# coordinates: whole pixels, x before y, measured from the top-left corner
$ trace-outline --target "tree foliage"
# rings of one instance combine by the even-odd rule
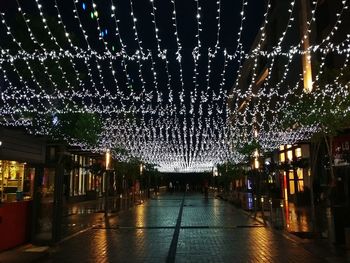
[[[242,146],[238,148],[238,152],[247,157],[249,157],[253,155],[253,154],[256,150],[260,151],[261,150],[261,146],[259,142],[257,140],[253,140],[252,142],[246,143]]]
[[[57,114],[53,115],[49,114],[45,115],[33,115],[33,124],[34,124],[32,129],[44,131],[51,136],[55,140],[65,141],[68,143],[72,140],[89,144],[90,145],[95,145],[97,142],[100,134],[102,130],[102,123],[100,118],[96,114],[86,113],[67,113],[63,114]]]

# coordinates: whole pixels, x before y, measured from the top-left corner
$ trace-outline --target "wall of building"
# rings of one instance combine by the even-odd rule
[[[45,162],[45,141],[41,138],[31,136],[20,130],[16,129],[8,129],[0,128],[0,139],[1,143],[0,150],[0,231],[1,235],[0,240],[0,251],[18,246],[24,243],[29,242],[30,238],[31,229],[32,201],[33,197],[34,179],[36,170],[35,167],[41,165]]]

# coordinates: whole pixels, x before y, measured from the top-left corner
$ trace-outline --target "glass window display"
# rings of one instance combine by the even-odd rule
[[[25,163],[21,163],[16,161],[0,160],[0,197],[2,202],[8,202],[24,200],[32,198],[34,177],[35,173],[35,169],[30,167]]]

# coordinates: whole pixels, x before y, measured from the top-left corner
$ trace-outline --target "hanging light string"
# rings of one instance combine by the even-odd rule
[[[30,19],[27,18],[25,13],[23,12],[18,0],[16,0],[17,5],[19,13],[20,13],[26,26],[26,28],[28,32],[33,43],[37,44],[40,50],[46,52],[46,50],[44,46],[44,43],[40,43],[36,37],[35,36],[29,25]],[[62,76],[63,81],[64,81],[68,88],[72,86],[71,85],[66,78],[66,74],[63,69],[59,61],[57,60],[53,60],[53,61],[57,66]],[[61,93],[60,89],[55,81],[54,82],[50,73],[49,75],[49,70],[47,66],[43,63],[40,64],[45,68],[45,72],[47,75],[49,79],[59,94]],[[42,17],[42,21],[47,29],[46,19]],[[49,33],[50,39],[53,40],[53,36]],[[38,3],[38,7],[39,9],[41,15],[42,13],[40,9],[40,5]]]
[[[238,56],[239,56],[239,61],[243,60],[242,59],[242,55],[244,54],[243,47],[242,43],[241,42],[242,34],[244,26],[244,21],[246,20],[245,13],[245,8],[248,4],[248,0],[242,0],[242,9],[240,13],[241,19],[239,30],[237,36],[237,45],[232,55],[234,59],[235,58]],[[270,6],[270,0],[268,2],[268,9]],[[265,12],[265,19],[267,15],[267,12]]]
[[[30,73],[35,78],[30,78],[39,89],[42,96],[48,99],[48,103],[52,106],[51,98],[46,92],[46,91],[37,80],[33,71],[28,61],[24,61]],[[19,49],[24,50],[21,42],[17,41],[11,30],[10,26],[8,26],[4,17],[4,14],[0,13],[1,17],[2,23],[6,28],[7,30],[7,34],[11,36],[12,40],[16,45]],[[25,86],[27,90],[31,90],[28,84],[24,80],[22,76],[20,75],[18,70],[13,61],[11,63],[17,75],[21,82]],[[44,72],[49,79],[51,80],[49,75],[47,71],[47,67],[42,63],[39,64],[44,68]],[[13,87],[12,87],[14,91],[18,89]],[[16,104],[19,105],[20,107],[20,104]]]
[[[59,53],[64,52],[64,50],[58,42],[56,38],[50,29],[44,14],[42,10],[42,4],[40,4],[39,0],[35,0],[42,21],[44,25],[44,29],[46,29],[47,33],[50,38],[59,49]],[[69,62],[73,69],[75,79],[78,84],[81,95],[80,93],[79,96],[75,90],[74,93],[78,95],[79,97],[84,96],[81,94],[84,94],[88,93],[88,90],[87,90],[79,77],[79,74],[75,64],[73,60],[69,57],[68,58]],[[62,26],[65,33],[65,38],[68,39],[68,42],[71,48],[75,50],[79,50],[78,48],[73,45],[72,41],[70,41],[69,34],[66,30],[66,26]],[[60,13],[58,9],[57,1],[55,0],[55,7],[58,13],[58,22],[62,24],[63,25]],[[58,62],[58,66],[65,77],[66,76],[66,72],[65,72],[62,67]],[[67,85],[69,88],[69,86],[74,87],[74,83],[69,85],[68,80],[64,78]],[[92,104],[91,99],[92,98],[90,98],[90,103]],[[92,93],[91,95],[90,93],[90,97],[91,97]]]
[[[170,0],[172,4],[173,9],[172,14],[172,19],[174,30],[174,35],[176,40],[177,50],[175,53],[176,55],[176,59],[178,63],[179,67],[180,78],[181,86],[181,90],[179,94],[180,104],[180,114],[183,114],[184,106],[185,108],[184,102],[184,98],[185,94],[184,87],[183,70],[182,63],[182,56],[181,52],[182,50],[182,46],[179,37],[178,28],[177,24],[178,24],[177,20],[176,7],[175,0]]]
[[[158,53],[158,57],[165,61],[165,66],[167,78],[167,84],[168,94],[170,105],[167,107],[172,108],[173,108],[173,100],[171,86],[171,76],[169,70],[169,62],[167,58],[167,50],[162,50],[161,47],[161,40],[159,36],[159,30],[158,23],[156,17],[156,10],[157,10],[154,3],[154,0],[150,0],[150,1],[152,8],[151,14],[152,16],[152,22],[154,27],[154,31],[156,39],[157,49]],[[152,74],[156,74],[155,70]]]
[[[216,55],[217,51],[220,47],[220,39],[221,23],[221,0],[217,0],[216,2],[217,6],[217,17],[216,15],[217,23],[217,37],[215,47],[215,53]]]
[[[54,0],[54,6],[56,10],[58,19],[58,24],[62,25],[64,32],[64,36],[67,41],[68,42],[70,47],[74,50],[76,55],[80,52],[82,51],[82,49],[74,45],[72,41],[69,36],[70,36],[69,31],[68,33],[67,28],[62,19],[62,16],[58,5],[57,0]],[[88,65],[89,60],[85,56],[84,59],[84,64],[87,70],[87,74],[89,82],[93,90],[97,91],[97,88],[92,76],[92,73],[90,68]],[[79,86],[83,85],[82,81],[79,77],[79,75],[78,71],[74,66],[75,73],[79,82]],[[89,93],[91,99],[94,95],[92,94],[87,89],[86,91],[83,87],[82,93]],[[76,58],[72,58],[72,60],[74,59]],[[90,100],[91,104],[94,104],[91,102]]]
[[[327,42],[328,42],[334,37],[336,32],[339,30],[339,26],[341,23],[341,18],[342,16],[349,7],[347,3],[348,2],[347,0],[343,0],[342,3],[343,5],[340,13],[336,13],[337,19],[334,26],[333,27],[329,32],[329,34],[324,38],[320,44],[320,46]],[[318,73],[315,77],[315,80],[313,84],[316,87],[314,88],[318,88],[318,83],[320,79],[320,76],[325,72],[323,72],[326,61],[326,58],[328,54],[322,54],[321,57],[320,61],[320,65],[318,69]]]
[[[88,39],[88,36],[82,24],[79,12],[77,6],[79,2],[78,0],[72,0],[74,8],[74,10],[73,8],[74,17],[77,21],[82,34],[88,49],[92,51],[92,48]],[[101,66],[98,62],[97,56],[93,56],[94,62],[96,65],[96,69],[98,73],[99,86],[103,89],[101,91],[97,89],[96,91],[97,95],[108,94],[108,91],[104,83],[105,81],[102,73]],[[93,78],[91,69],[89,69],[90,77]],[[87,65],[89,65],[90,64],[88,60],[85,60]],[[97,87],[96,84],[95,87]]]
[[[241,64],[241,57],[239,60],[240,65],[239,66],[235,87],[233,93],[236,98],[234,102],[233,114],[236,115],[236,120],[237,125],[245,127],[249,127],[250,123],[248,119],[248,111],[251,100],[257,95],[253,93],[252,88],[255,82],[257,75],[256,71],[258,66],[258,57],[255,57],[253,62],[252,73],[252,79],[246,91],[242,86],[241,88],[240,82],[245,80],[241,80],[242,75],[240,74],[243,69],[244,64]],[[272,3],[268,2],[266,11],[264,15],[264,20],[263,25],[260,29],[260,33],[259,40],[257,46],[252,52],[260,52],[261,47],[265,40],[265,29],[268,23],[268,15],[270,11]],[[243,128],[242,134],[246,134],[250,132],[246,130],[248,128]],[[257,125],[253,122],[253,126]],[[251,118],[256,121],[256,118]],[[250,128],[251,132],[254,130]],[[245,4],[243,2],[243,7]]]
[[[256,120],[257,111],[257,108],[252,105],[254,111],[250,111],[250,104],[254,102],[255,104],[256,100],[255,98],[259,99],[259,90],[253,93],[253,87],[255,84],[257,80],[257,73],[256,71],[258,67],[258,61],[259,60],[255,59],[253,68],[252,72],[252,79],[248,87],[247,93],[247,97],[251,99],[246,100],[246,105],[243,110],[242,113],[238,112],[238,115],[242,115],[244,122],[245,125],[249,125],[248,119],[250,115],[250,117],[254,121],[253,125],[259,125]],[[278,38],[277,46],[273,48],[275,49],[279,49],[280,48],[283,41],[284,40],[288,30],[292,27],[292,23],[294,20],[293,16],[293,12],[296,0],[294,0],[290,3],[290,7],[288,10],[289,15],[286,26],[285,30],[282,32],[282,36]],[[273,68],[275,60],[275,58],[272,58],[272,60],[268,69],[268,72],[272,72],[272,68]],[[269,74],[265,82],[266,83],[268,83],[270,78],[271,78],[271,74]],[[254,129],[251,129],[250,133],[252,133]]]
[[[232,116],[233,114],[237,114],[234,109],[239,109],[240,105],[239,104],[239,99],[242,99],[244,95],[244,91],[240,89],[240,81],[242,81],[243,59],[242,53],[243,51],[241,48],[240,42],[238,42],[236,50],[232,56],[228,56],[228,58],[234,58],[239,47],[240,49],[240,55],[238,61],[238,69],[236,75],[236,80],[229,98],[229,99],[234,102],[230,103],[232,105],[232,109],[229,109],[229,116]],[[261,47],[261,45],[264,41],[266,36],[265,33],[265,29],[268,23],[268,16],[272,6],[269,0],[267,4],[267,8],[264,14],[264,19],[263,24],[260,28],[260,39],[257,46],[252,52],[253,53],[259,52]],[[244,0],[243,0],[242,5],[242,10],[244,10],[244,5],[245,7],[248,3]],[[243,18],[241,21],[241,27],[242,29],[243,22]],[[241,15],[244,15],[244,11],[242,11]],[[254,66],[255,68],[257,64],[255,62]]]
[[[122,61],[123,71],[126,77],[126,84],[129,88],[131,86],[132,80],[129,73],[126,60],[126,56],[128,58],[126,50],[126,45],[123,40],[120,33],[119,26],[116,13],[116,6],[113,1],[114,0],[111,0],[111,17],[113,18],[115,26],[116,31],[116,35],[120,44],[121,48],[121,57]]]
[[[118,81],[116,77],[116,70],[113,65],[113,62],[110,57],[111,53],[111,52],[108,47],[108,43],[106,42],[102,36],[102,31],[100,23],[99,16],[96,16],[96,20],[97,28],[99,35],[99,39],[103,44],[104,49],[107,54],[109,55],[109,67],[113,77],[114,85],[115,83],[116,93],[118,94],[122,94],[122,93],[119,87]],[[94,13],[98,12],[96,3],[92,0],[91,1],[91,3]],[[109,96],[111,95],[110,92],[111,91],[107,91],[106,95]]]
[[[262,122],[258,124],[260,129],[268,125],[267,120],[264,116],[268,116],[269,112],[274,115],[277,113],[272,109],[273,105],[272,100],[273,97],[278,98],[277,103],[277,107],[282,108],[284,107],[288,100],[288,97],[294,93],[298,87],[298,82],[294,89],[286,93],[285,91],[280,94],[281,88],[284,84],[287,79],[293,60],[295,60],[296,56],[293,56],[288,59],[288,62],[284,65],[282,77],[277,84],[273,85],[268,85],[271,78],[272,72],[269,77],[263,86],[261,90],[260,97],[257,108],[263,108],[261,112]],[[311,11],[311,17],[309,21],[307,21],[307,27],[305,31],[306,32],[309,32],[313,21],[315,20],[315,14],[317,7],[317,2],[313,2],[314,7]],[[302,43],[307,36],[305,33],[297,46],[300,47]],[[276,120],[274,118],[272,126],[276,126]],[[268,87],[273,91],[267,91]],[[268,70],[272,70],[272,68]]]
[[[41,7],[38,8],[42,19],[41,26],[59,50],[49,50],[45,43],[31,41],[40,48],[31,53],[22,48],[16,53],[1,49],[0,64],[6,87],[1,97],[7,107],[0,109],[1,113],[6,113],[7,118],[1,118],[2,123],[10,124],[29,125],[31,121],[25,121],[19,117],[22,112],[92,112],[110,114],[141,113],[141,123],[132,121],[104,127],[105,140],[102,135],[99,144],[91,150],[97,151],[113,145],[131,149],[125,160],[137,155],[144,160],[161,164],[162,169],[189,171],[204,169],[228,160],[239,161],[243,159],[232,146],[248,142],[253,138],[252,124],[260,127],[258,140],[266,149],[277,146],[282,142],[293,142],[309,136],[318,129],[317,124],[280,132],[278,128],[280,123],[279,117],[290,105],[289,101],[295,97],[303,98],[304,94],[299,92],[302,75],[291,84],[288,82],[295,59],[304,54],[320,54],[323,62],[328,54],[332,53],[344,56],[344,62],[338,75],[313,95],[315,99],[324,101],[348,96],[347,86],[340,83],[348,64],[349,52],[349,37],[337,44],[332,43],[333,38],[341,24],[344,14],[337,15],[337,22],[330,32],[318,45],[311,45],[309,50],[301,50],[300,42],[294,46],[288,46],[287,50],[282,48],[287,32],[292,29],[294,3],[290,8],[291,15],[286,29],[270,52],[262,49],[266,33],[261,29],[261,43],[252,52],[246,53],[239,39],[237,49],[232,55],[220,47],[221,9],[221,2],[216,2],[218,6],[218,28],[215,49],[208,49],[208,60],[207,89],[200,91],[198,82],[199,74],[197,69],[200,55],[200,17],[197,16],[197,45],[191,52],[194,62],[193,79],[194,89],[185,93],[182,68],[184,50],[181,45],[178,33],[175,1],[173,1],[173,18],[177,48],[174,52],[179,64],[182,90],[174,95],[180,100],[180,105],[173,104],[174,93],[171,88],[172,82],[169,67],[168,54],[174,51],[161,48],[155,14],[156,7],[152,1],[152,14],[157,46],[156,50],[143,49],[141,39],[136,39],[139,48],[133,54],[128,55],[120,37],[121,51],[111,52],[109,43],[102,36],[103,31],[97,15],[96,20],[100,40],[104,46],[103,52],[92,49],[87,40],[88,35],[80,21],[78,21],[88,47],[87,51],[74,45],[70,40],[70,50],[64,50],[51,31]],[[44,63],[53,60],[59,70],[59,65],[66,57],[74,69],[77,61],[85,61],[88,72],[92,72],[90,61],[96,65],[100,83],[94,87],[95,92],[91,92],[89,88],[76,90],[72,88],[74,82],[81,86],[82,81],[76,73],[76,81],[66,78],[71,88],[63,93],[47,93],[48,89],[40,83],[40,78],[32,71],[34,78],[29,80],[16,67],[16,63],[24,60],[30,72],[30,61]],[[228,64],[231,60],[239,62],[239,78],[236,83],[241,83],[243,76],[241,72],[249,59],[252,63],[251,72],[255,72],[255,63],[264,57],[270,61],[268,71],[273,72],[275,61],[284,56],[286,62],[282,65],[283,73],[278,79],[276,87],[272,87],[272,73],[268,75],[262,87],[255,92],[254,86],[258,76],[254,73],[248,91],[242,86],[236,85],[232,90],[232,110],[225,108],[227,95],[224,89]],[[139,79],[143,78],[143,67],[150,64],[151,83],[144,83],[141,93],[146,89],[146,84],[156,88],[147,93],[143,102],[136,92],[131,91],[133,99],[127,97],[128,92],[117,86],[118,92],[114,95],[103,79],[105,74],[112,74],[117,85],[114,68],[117,62],[121,63],[128,87],[129,79],[127,61],[139,64]],[[219,90],[215,92],[211,87],[211,63],[220,57],[224,58],[222,77]],[[159,89],[158,66],[158,57],[165,61],[168,92],[165,96]],[[248,100],[244,110],[236,112],[236,122],[227,121],[238,108],[242,99],[249,98],[249,94],[254,98]],[[137,21],[133,9],[134,4],[131,0],[134,33],[138,38]],[[54,88],[55,80],[46,70],[45,77]],[[336,113],[342,111],[345,104],[341,102],[333,108]],[[92,147],[69,138],[70,142],[85,148]],[[43,127],[36,132],[44,134],[50,132],[48,128]],[[239,36],[242,34],[245,17],[243,11],[240,31]],[[60,17],[66,37],[70,39],[66,26]],[[74,1],[75,16],[79,16],[77,5],[78,1]],[[118,98],[122,98],[128,105],[118,105]],[[58,105],[66,101],[74,104],[62,107]],[[28,21],[29,36],[34,36]],[[91,74],[90,83],[93,88],[94,78]],[[34,107],[33,102],[41,104],[38,108]],[[311,31],[312,20],[308,26],[308,32]],[[11,29],[6,27],[8,33],[11,38]],[[170,102],[163,101],[167,94]],[[197,2],[197,15],[201,13]],[[243,10],[248,1],[243,1]],[[110,66],[102,67],[106,61]],[[94,11],[98,12],[93,0]],[[327,114],[323,109],[319,114]],[[319,77],[323,76],[325,72],[320,72]],[[66,68],[61,67],[63,75]],[[115,114],[110,118],[115,120]],[[113,17],[117,26],[117,19]],[[188,104],[185,99],[190,99]],[[39,0],[35,2],[40,5]]]

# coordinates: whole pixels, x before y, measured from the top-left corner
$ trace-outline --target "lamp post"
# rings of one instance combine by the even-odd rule
[[[140,182],[144,182],[142,177],[144,169],[143,163],[140,163],[139,169],[140,175],[139,186],[140,184]],[[139,194],[138,192],[138,194],[140,195],[140,200],[143,199],[143,195],[141,198],[141,193],[143,186],[139,187],[141,189],[138,189]]]
[[[111,158],[110,149],[108,149],[106,150],[105,159],[105,195],[105,205],[104,214],[106,219],[108,215],[108,202],[109,182],[109,175],[108,177],[109,172],[111,169]]]

